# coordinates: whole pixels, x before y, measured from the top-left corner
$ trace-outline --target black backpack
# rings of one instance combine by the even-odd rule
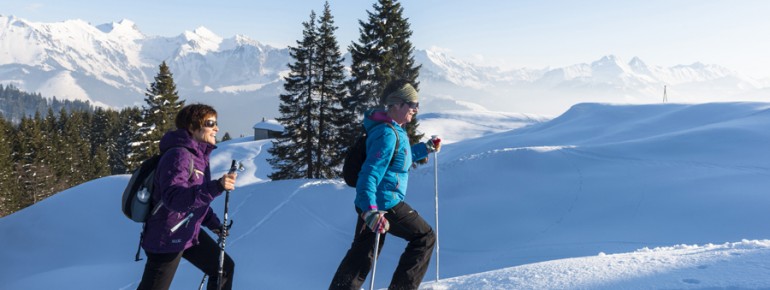
[[[349,147],[347,151],[343,166],[342,174],[346,184],[351,187],[356,187],[359,173],[366,158],[366,140],[368,136],[366,130],[364,130],[363,134],[356,139],[352,146]],[[391,123],[385,122],[380,124],[385,124],[392,128],[397,138],[395,149],[393,153],[394,157],[398,151],[399,141],[399,137],[398,133]],[[392,164],[394,158],[392,156],[391,159],[390,164]]]

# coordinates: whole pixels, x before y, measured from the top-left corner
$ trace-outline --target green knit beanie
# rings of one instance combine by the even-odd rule
[[[399,89],[389,94],[386,98],[386,104],[388,105],[399,104],[405,102],[414,102],[414,103],[418,102],[418,94],[414,87],[410,84],[406,83]]]

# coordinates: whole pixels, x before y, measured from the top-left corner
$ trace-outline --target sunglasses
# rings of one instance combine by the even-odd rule
[[[204,127],[214,127],[218,125],[217,121],[213,120],[205,120],[203,124]]]
[[[405,102],[402,104],[406,104],[412,109],[418,109],[419,107],[419,102]]]

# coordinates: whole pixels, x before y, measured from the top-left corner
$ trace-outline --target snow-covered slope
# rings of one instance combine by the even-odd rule
[[[633,252],[608,255],[602,252],[594,256],[556,260],[525,265],[476,274],[446,279],[436,282],[423,283],[422,288],[435,290],[450,289],[618,289],[768,289],[767,276],[770,272],[766,266],[770,253],[770,240],[745,240],[740,242],[733,243],[697,245],[678,245],[670,247],[643,248]]]
[[[439,155],[441,278],[453,278],[424,286],[430,289],[529,289],[556,288],[643,289],[770,288],[768,249],[770,195],[765,194],[770,186],[770,156],[765,152],[770,139],[770,103],[714,103],[695,105],[672,104],[636,105],[579,104],[554,120],[447,144]],[[355,219],[352,203],[355,192],[339,180],[306,180],[268,181],[269,166],[265,161],[268,141],[249,141],[244,137],[220,145],[210,160],[214,177],[224,173],[233,157],[246,165],[231,196],[230,217],[235,221],[227,250],[236,259],[236,289],[325,289],[352,238]],[[65,191],[0,220],[0,289],[134,289],[144,266],[132,260],[141,227],[121,215],[119,195],[129,176],[104,177]],[[434,208],[433,165],[419,167],[411,173],[407,201],[433,225]],[[385,288],[405,243],[391,236],[386,242],[378,267],[377,286]],[[172,289],[195,289],[202,274],[186,263],[180,265]],[[223,209],[223,197],[212,204],[217,213]],[[432,264],[425,281],[433,280],[436,274]]]

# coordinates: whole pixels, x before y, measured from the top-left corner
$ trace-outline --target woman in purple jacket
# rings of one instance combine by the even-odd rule
[[[168,289],[182,257],[210,276],[207,289],[215,289],[217,285],[220,249],[216,241],[200,229],[202,224],[216,234],[227,234],[227,230],[222,230],[221,222],[211,208],[210,203],[225,190],[233,190],[237,174],[227,174],[217,180],[211,180],[209,157],[212,150],[216,148],[217,113],[211,106],[200,104],[187,105],[177,114],[175,122],[177,130],[167,132],[160,141],[160,149],[163,154],[156,171],[152,196],[156,204],[162,203],[158,210],[148,218],[142,244],[147,256],[147,261],[142,279],[138,289]],[[224,265],[223,289],[232,289],[234,261],[226,254]]]

